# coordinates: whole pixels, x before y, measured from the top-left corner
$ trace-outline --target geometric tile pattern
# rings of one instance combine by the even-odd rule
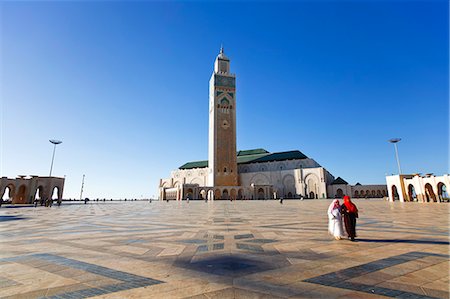
[[[55,294],[51,296],[46,296],[41,298],[63,299],[80,298],[86,298],[120,291],[149,286],[161,283],[163,282],[161,281],[111,269],[104,267],[59,256],[50,254],[35,254],[31,255],[0,259],[0,262],[13,262],[26,264],[33,260],[42,261],[47,266],[58,265],[65,266],[69,268],[78,269],[86,272],[113,279],[118,281],[118,283],[102,285],[98,287],[85,288],[74,291]]]
[[[335,240],[327,234],[327,210],[330,200],[285,200],[282,205],[275,201],[154,202],[92,202],[88,204],[67,203],[49,208],[2,206],[0,210],[0,298],[293,298],[449,298],[449,204],[390,203],[379,200],[355,199],[360,213],[357,222],[357,242]]]
[[[399,298],[436,298],[433,297],[421,295],[410,292],[375,286],[374,286],[348,281],[354,278],[401,264],[428,256],[443,257],[444,259],[448,259],[448,255],[419,252],[409,252],[407,253],[374,261],[369,263],[322,275],[305,280],[303,281],[338,288],[353,290],[367,293]]]

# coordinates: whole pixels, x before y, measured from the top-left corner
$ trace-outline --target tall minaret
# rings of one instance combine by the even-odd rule
[[[215,61],[214,67],[214,71],[210,80],[209,107],[209,173],[208,182],[210,186],[235,186],[239,185],[238,178],[236,148],[236,117],[235,86],[235,75],[230,73],[230,61],[225,55],[222,47]]]

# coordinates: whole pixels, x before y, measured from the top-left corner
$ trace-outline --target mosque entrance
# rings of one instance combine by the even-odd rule
[[[256,198],[261,199],[265,199],[265,193],[263,188],[259,188],[258,191],[258,195],[257,193],[258,197]]]

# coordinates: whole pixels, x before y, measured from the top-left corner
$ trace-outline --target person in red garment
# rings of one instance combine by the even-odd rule
[[[344,222],[347,233],[351,241],[354,241],[356,236],[356,218],[358,218],[358,210],[355,204],[351,201],[349,196],[344,196],[344,202],[341,207],[341,211],[343,215],[344,219]]]

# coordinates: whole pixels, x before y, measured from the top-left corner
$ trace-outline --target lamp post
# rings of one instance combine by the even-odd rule
[[[55,154],[56,146],[57,145],[62,143],[62,141],[56,140],[50,140],[49,139],[50,143],[54,144],[54,147],[53,152],[51,165],[50,172],[49,176],[51,177],[52,173],[52,171],[54,159]]]
[[[389,142],[394,144],[395,151],[397,163],[398,165],[399,176],[402,172],[401,171],[400,163],[398,155],[397,143],[402,140],[400,139],[402,138],[393,138],[388,140]]]

